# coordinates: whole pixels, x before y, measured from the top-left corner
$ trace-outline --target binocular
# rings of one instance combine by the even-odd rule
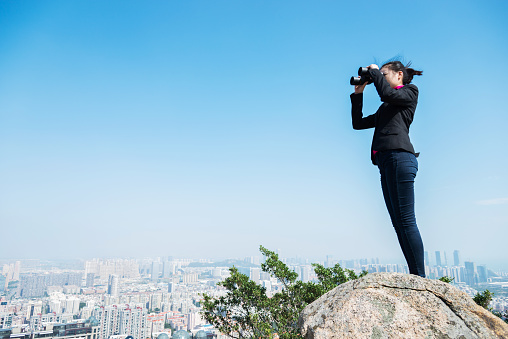
[[[360,67],[358,71],[358,76],[356,77],[351,77],[350,82],[351,85],[362,85],[365,83],[370,84],[374,81],[373,80],[370,76],[367,67]]]

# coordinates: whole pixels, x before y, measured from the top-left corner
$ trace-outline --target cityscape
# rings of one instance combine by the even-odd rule
[[[219,261],[207,259],[183,259],[169,256],[165,257],[138,259],[96,259],[80,261],[1,260],[0,281],[0,339],[16,338],[27,339],[49,337],[99,339],[125,339],[130,336],[135,339],[202,338],[227,338],[224,334],[203,320],[200,313],[204,293],[213,297],[224,295],[225,290],[216,284],[229,276],[229,268],[233,266],[252,280],[266,288],[268,297],[282,289],[283,285],[260,268],[262,258],[257,256]],[[489,307],[500,312],[508,310],[508,272],[495,272],[484,265],[478,265],[473,261],[462,261],[460,251],[455,250],[450,258],[445,251],[425,252],[427,279],[438,279],[445,276],[453,279],[452,284],[472,297],[487,289],[495,294]],[[335,259],[331,254],[318,263],[330,268],[338,264],[357,273],[364,271],[409,273],[406,265],[386,263],[381,263],[379,258],[346,260]],[[298,274],[299,279],[305,282],[318,280],[309,259],[299,258],[280,258],[288,267]]]

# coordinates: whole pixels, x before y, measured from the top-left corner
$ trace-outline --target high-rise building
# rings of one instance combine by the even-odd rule
[[[98,339],[106,339],[113,335],[130,335],[137,339],[140,338],[145,338],[150,335],[149,329],[147,325],[147,310],[139,306],[129,305],[112,305],[110,306],[103,306],[95,309],[93,313],[94,316],[98,321],[100,325],[99,335]]]
[[[169,268],[169,261],[164,261],[162,265],[163,266],[162,273],[162,278],[169,278],[171,276]]]
[[[140,276],[138,263],[134,260],[122,259],[110,259],[106,260],[98,259],[93,259],[93,260],[85,262],[85,275],[89,273],[94,273],[96,277],[99,277],[99,279],[108,279],[109,275],[114,274],[120,277],[125,278],[139,278]]]
[[[198,281],[198,273],[186,273],[182,275],[182,283],[185,284],[194,283]]]
[[[187,318],[187,330],[191,331],[192,330],[196,328],[196,326],[203,325],[207,322],[202,318],[202,317],[200,313],[195,311],[192,311],[188,313]],[[201,336],[197,336],[194,338],[202,338]]]
[[[42,314],[42,307],[43,305],[42,300],[33,300],[29,302],[28,302],[27,306],[25,310],[25,317],[27,320],[34,316],[36,316]]]
[[[20,280],[19,288],[20,292],[20,296],[26,298],[43,296],[49,286],[81,286],[82,280],[82,274],[80,273],[69,272],[67,273],[33,274],[21,275]]]
[[[15,281],[19,281],[20,273],[20,265],[21,267],[20,261],[16,261],[14,265],[14,269],[13,276],[12,280]]]
[[[454,254],[454,266],[460,266],[460,254],[459,250],[455,250],[453,256]]]
[[[345,263],[344,267],[346,268],[355,269],[355,264],[356,260],[346,260]]]
[[[62,313],[62,304],[60,300],[58,299],[50,299],[49,304],[49,311],[55,314]]]
[[[64,312],[66,313],[73,314],[77,314],[79,311],[80,300],[78,298],[74,297],[69,297],[65,300],[64,307]]]
[[[435,251],[436,262],[436,266],[442,266],[441,257],[440,251]]]
[[[306,266],[302,266],[301,273],[302,271],[301,280],[301,281],[305,283],[310,281],[310,276],[312,268],[311,266],[305,265]]]
[[[454,265],[451,269],[451,277],[454,278],[454,283],[457,283],[464,282],[464,267]]]
[[[164,313],[152,314],[154,313],[147,315],[147,326],[150,330],[150,333],[159,333],[164,331],[165,317],[166,316]],[[151,337],[155,339],[155,336]]]
[[[2,332],[2,338],[30,339],[37,338],[41,338],[76,339],[96,339],[99,333],[98,321],[89,319],[85,321],[83,320],[74,321],[63,323],[55,323],[52,321],[44,322],[36,327],[21,327],[7,329]]]
[[[151,295],[149,301],[149,307],[147,307],[151,310],[155,310],[157,309],[160,311],[162,307],[162,300],[163,298],[162,293],[155,293]]]
[[[163,277],[166,278],[167,278],[175,274],[175,265],[173,261],[165,261],[163,265]]]
[[[12,327],[13,319],[15,316],[16,315],[12,312],[6,312],[4,313],[0,313],[0,329],[8,329]],[[3,332],[2,335],[8,334],[3,331],[1,332]],[[9,338],[10,336],[6,337]]]
[[[152,261],[151,276],[151,280],[155,282],[157,281],[159,277],[160,267],[160,262],[156,261],[154,261],[153,263]]]
[[[42,297],[46,291],[47,287],[49,284],[49,275],[32,274],[21,276],[20,282],[19,286],[20,296],[25,298],[36,297]]]
[[[49,274],[49,278],[48,285],[51,286],[66,286],[70,285],[77,286],[81,286],[82,282],[82,273],[68,272],[64,273],[53,273]]]
[[[470,286],[475,286],[478,282],[478,275],[476,265],[474,262],[465,261],[464,263],[465,267],[465,283]]]
[[[2,273],[5,277],[7,281],[19,281],[20,277],[20,261],[16,261],[15,263],[8,264],[4,264],[2,270],[1,275]]]
[[[87,273],[86,278],[86,287],[89,288],[94,286],[95,273]]]
[[[484,265],[478,265],[477,268],[478,278],[478,282],[481,283],[486,283],[488,280],[488,274],[487,267]]]
[[[251,268],[250,271],[250,279],[257,283],[258,285],[260,282],[260,268]]]
[[[108,294],[112,296],[118,296],[119,288],[119,279],[117,275],[112,274],[112,275],[109,276],[108,285]]]

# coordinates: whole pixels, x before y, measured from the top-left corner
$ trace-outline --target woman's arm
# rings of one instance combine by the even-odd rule
[[[363,93],[354,93],[349,97],[351,97],[352,109],[352,121],[353,129],[358,130],[371,128],[375,127],[375,114],[370,115],[364,118],[363,117],[362,109],[363,107]]]
[[[380,97],[383,102],[389,103],[402,106],[408,106],[412,104],[416,103],[418,96],[418,88],[413,85],[407,85],[399,89],[395,89],[390,86],[381,72],[377,69],[370,68],[369,73],[373,80],[373,82]]]

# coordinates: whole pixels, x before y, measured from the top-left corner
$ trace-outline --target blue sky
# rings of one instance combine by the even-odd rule
[[[419,103],[410,135],[416,150],[421,152],[416,187],[417,219],[427,251],[460,249],[463,257],[508,270],[505,245],[508,234],[507,132],[508,114],[503,73],[508,54],[506,41],[508,5],[503,1],[412,2],[401,5],[398,1],[379,2],[293,1],[1,1],[0,6],[0,212],[1,258],[83,258],[106,256],[240,257],[258,254],[258,245],[281,250],[283,255],[322,259],[327,253],[339,258],[381,257],[390,260],[403,260],[382,199],[378,170],[370,162],[369,153],[372,131],[353,131],[350,120],[349,79],[358,68],[399,55],[425,73],[413,81],[420,89]],[[366,88],[364,113],[374,113],[380,102],[374,88]]]

